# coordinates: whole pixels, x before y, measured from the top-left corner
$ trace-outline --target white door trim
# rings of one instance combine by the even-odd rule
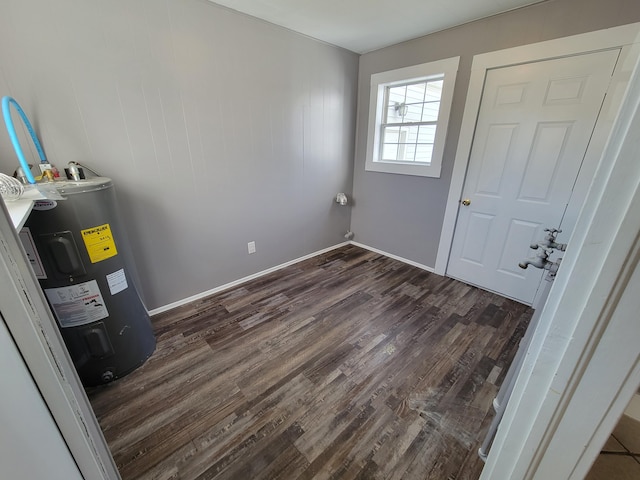
[[[450,253],[459,206],[462,193],[484,86],[484,80],[488,69],[497,68],[567,56],[613,48],[622,48],[621,59],[616,67],[609,92],[601,115],[596,125],[594,136],[586,155],[594,155],[594,151],[601,151],[610,131],[611,126],[617,115],[630,75],[640,55],[640,45],[638,37],[640,30],[640,22],[622,26],[483,54],[477,55],[473,59],[471,75],[459,138],[438,250],[434,270],[436,274],[445,275]],[[589,182],[583,182],[587,185],[576,185],[586,192]]]
[[[81,383],[66,349],[53,317],[27,259],[4,204],[0,201],[0,294],[0,305],[7,326],[78,467],[85,479],[113,480],[121,478]]]
[[[640,71],[636,70],[597,172],[555,281],[541,313],[539,326],[536,330],[482,475],[481,479],[539,480],[552,478],[572,480],[583,479],[640,383],[640,331],[637,324],[637,313],[640,309],[640,222],[640,164],[637,160],[640,150],[637,133],[640,129]]]

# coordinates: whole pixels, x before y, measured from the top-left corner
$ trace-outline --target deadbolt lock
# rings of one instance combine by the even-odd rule
[[[471,204],[471,200],[469,199],[465,199],[461,201],[462,205],[467,206],[469,206]]]

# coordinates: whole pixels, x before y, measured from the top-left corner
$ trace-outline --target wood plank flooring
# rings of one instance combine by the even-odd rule
[[[412,479],[477,480],[483,465],[476,453],[492,417],[492,401],[533,311],[521,304],[353,246],[346,246],[152,318],[158,341],[157,350],[142,368],[110,385],[89,390],[89,396],[123,479]]]

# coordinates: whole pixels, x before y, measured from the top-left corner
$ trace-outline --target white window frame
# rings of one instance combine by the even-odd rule
[[[460,57],[454,57],[445,59],[378,73],[371,75],[368,134],[365,170],[377,172],[432,177],[440,178],[442,159],[452,102],[456,76]],[[384,117],[385,105],[385,91],[387,87],[414,82],[424,81],[443,77],[443,88],[431,161],[429,163],[415,162],[384,161],[380,159],[381,151],[381,128]]]

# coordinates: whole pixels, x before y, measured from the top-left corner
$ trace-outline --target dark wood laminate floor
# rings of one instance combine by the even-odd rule
[[[354,246],[344,247],[153,318],[159,346],[145,366],[111,385],[90,390],[90,398],[123,479],[423,479],[446,480],[478,479],[482,466],[476,452],[492,417],[492,402],[532,312],[527,307],[473,287],[429,273]]]

